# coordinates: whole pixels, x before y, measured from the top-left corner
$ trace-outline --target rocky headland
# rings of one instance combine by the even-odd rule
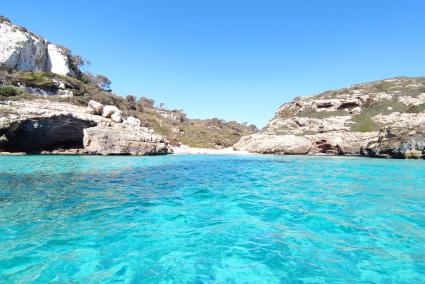
[[[299,97],[288,103],[283,104],[278,110],[273,118],[261,132],[243,137],[234,145],[234,149],[258,153],[277,154],[322,155],[361,155],[371,157],[411,158],[424,158],[425,152],[425,77],[409,78],[403,77],[389,79],[356,85],[339,90],[329,91],[309,97]]]

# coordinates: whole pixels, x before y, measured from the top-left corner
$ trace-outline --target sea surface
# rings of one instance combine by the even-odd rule
[[[232,156],[173,155],[149,157],[52,156],[0,157],[0,283],[410,283],[425,283],[425,161],[330,157],[272,156]]]

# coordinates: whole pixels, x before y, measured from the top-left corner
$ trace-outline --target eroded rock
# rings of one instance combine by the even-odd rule
[[[104,155],[143,155],[166,154],[171,152],[171,148],[168,147],[168,143],[162,136],[148,132],[141,127],[120,126],[116,125],[108,128],[102,127],[95,127],[84,129],[84,148],[92,153]]]
[[[425,77],[409,78],[403,77],[355,85],[348,88],[332,91],[328,91],[315,96],[295,98],[292,102],[286,103],[279,108],[274,117],[261,133],[243,137],[235,144],[234,148],[251,152],[281,154],[294,153],[315,155],[319,154],[336,155],[364,155],[374,157],[409,158],[423,158],[425,134],[423,128],[425,124]]]
[[[170,153],[168,146],[168,141],[161,136],[153,133],[152,129],[118,123],[111,123],[110,119],[87,113],[86,108],[69,104],[42,100],[35,100],[31,101],[11,101],[0,104],[0,110],[3,114],[0,118],[0,151],[11,152],[23,152],[53,154],[66,154],[141,155],[164,154]]]
[[[115,106],[109,105],[105,105],[107,106],[104,106],[102,112],[102,116],[106,118],[111,118],[112,115],[117,112],[122,112]]]
[[[111,120],[117,123],[121,123],[123,120],[123,116],[121,111],[118,111],[114,112],[111,116]]]
[[[425,126],[419,125],[413,128],[408,128],[386,127],[381,130],[377,139],[370,142],[362,149],[362,154],[366,156],[373,157],[396,158],[402,159],[405,158],[424,158],[425,152]]]
[[[88,108],[92,110],[91,114],[92,113],[93,114],[101,115],[104,107],[103,104],[100,103],[96,101],[92,100],[91,99],[88,103]]]
[[[132,126],[137,127],[141,126],[141,121],[138,119],[134,117],[130,116],[131,117],[127,117],[127,120],[126,118],[125,123]]]
[[[240,141],[233,146],[234,149],[244,151],[267,154],[307,154],[311,147],[311,141],[306,138],[298,136],[292,135],[276,135],[264,133],[260,133],[258,134],[254,134],[247,136],[242,137]]]

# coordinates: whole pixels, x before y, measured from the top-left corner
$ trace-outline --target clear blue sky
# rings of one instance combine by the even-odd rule
[[[112,88],[118,94],[150,97],[170,108],[182,108],[193,118],[219,117],[229,120],[246,121],[263,127],[281,104],[301,95],[309,95],[329,89],[339,88],[355,83],[397,76],[416,76],[425,75],[425,1],[396,0],[392,1],[353,0],[269,1],[232,0],[108,1],[31,1],[1,0],[0,13],[10,18],[17,24],[24,26],[54,42],[63,44],[92,62],[90,72],[106,74],[113,81]]]

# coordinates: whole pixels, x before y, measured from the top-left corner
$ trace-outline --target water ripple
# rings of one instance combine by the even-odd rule
[[[0,157],[0,283],[80,283],[139,282],[213,283],[422,283],[425,276],[425,175],[422,161],[397,161],[353,158],[314,157],[212,156],[117,157],[28,156],[24,157]]]

